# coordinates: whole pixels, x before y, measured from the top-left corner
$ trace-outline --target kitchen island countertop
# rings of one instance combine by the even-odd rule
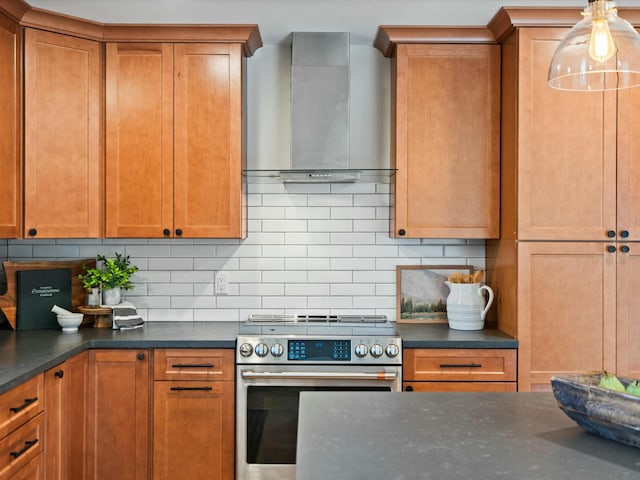
[[[379,478],[402,480],[469,480],[493,480],[501,478],[513,480],[570,480],[581,479],[616,480],[640,478],[640,450],[590,434],[579,427],[561,411],[551,393],[440,393],[302,392],[301,397],[298,438],[296,475],[298,480],[359,480]]]

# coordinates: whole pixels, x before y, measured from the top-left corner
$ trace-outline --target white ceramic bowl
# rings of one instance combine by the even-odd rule
[[[62,327],[62,331],[71,332],[77,331],[79,326],[82,322],[84,314],[80,313],[72,313],[70,314],[58,314],[57,317],[58,324]]]

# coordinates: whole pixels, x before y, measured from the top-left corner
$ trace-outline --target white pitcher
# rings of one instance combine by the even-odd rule
[[[481,330],[484,325],[484,321],[488,310],[493,302],[494,296],[494,292],[489,286],[478,283],[453,283],[446,281],[446,285],[451,289],[446,301],[447,309],[447,316],[450,328],[460,330]],[[488,292],[488,299],[485,306],[485,299],[483,291]]]

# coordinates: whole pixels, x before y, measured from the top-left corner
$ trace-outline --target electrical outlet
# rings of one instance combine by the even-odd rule
[[[219,295],[226,295],[228,291],[228,276],[227,272],[217,272],[215,276],[215,293]]]

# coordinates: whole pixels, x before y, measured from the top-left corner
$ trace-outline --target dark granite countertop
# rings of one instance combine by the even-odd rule
[[[399,323],[397,326],[404,348],[518,348],[518,341],[498,329],[486,329],[474,331],[463,331],[450,329],[447,324],[419,324]]]
[[[239,322],[147,322],[143,328],[121,331],[104,328],[85,328],[69,333],[58,330],[0,331],[0,393],[5,391],[46,370],[53,367],[81,351],[94,348],[234,348],[239,326]]]
[[[493,480],[500,478],[515,480],[573,480],[578,479],[619,480],[640,478],[640,450],[590,434],[579,427],[561,411],[551,393],[440,393],[302,392],[301,396],[296,470],[298,480],[326,480],[403,479]]]
[[[235,348],[235,340],[241,323],[235,322],[147,322],[143,328],[125,331],[96,328],[85,328],[73,333],[66,333],[59,330],[0,331],[0,393],[5,391],[40,373],[53,367],[81,351],[92,348]],[[465,331],[450,330],[446,324],[397,324],[405,348],[517,348],[517,341],[497,330]]]

